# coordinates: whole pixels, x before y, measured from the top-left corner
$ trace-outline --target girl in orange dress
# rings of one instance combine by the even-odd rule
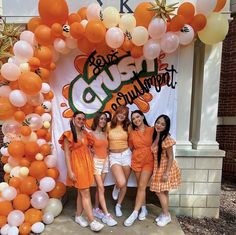
[[[74,113],[72,120],[70,121],[71,131],[65,131],[61,137],[60,136],[59,142],[62,146],[63,151],[64,149],[67,169],[67,185],[76,187],[78,189],[77,202],[77,210],[75,218],[75,222],[79,224],[83,227],[90,225],[90,229],[93,231],[99,231],[105,226],[99,222],[95,220],[92,212],[92,208],[90,192],[90,186],[94,183],[93,168],[93,162],[88,146],[89,141],[89,137],[88,133],[84,129],[84,125],[86,120],[84,112],[78,112]],[[83,209],[87,215],[88,221],[82,216]]]
[[[155,129],[153,135],[153,140],[152,149],[154,156],[154,167],[153,176],[151,184],[150,190],[155,192],[158,197],[160,201],[163,212],[161,215],[156,218],[157,226],[164,226],[171,222],[171,217],[168,209],[169,203],[169,190],[173,188],[177,188],[180,184],[180,169],[178,168],[176,160],[174,160],[173,155],[173,146],[176,143],[174,139],[172,139],[169,133],[170,127],[170,118],[166,115],[160,115],[155,122]]]
[[[136,110],[131,113],[132,130],[129,134],[129,144],[132,150],[131,167],[135,174],[136,179],[138,188],[136,198],[134,210],[130,216],[125,220],[124,225],[127,226],[131,226],[137,218],[140,220],[144,220],[147,214],[147,210],[145,204],[146,192],[146,188],[151,177],[153,169],[153,155],[151,150],[152,142],[152,137],[154,128],[149,126],[143,112],[139,110]],[[141,213],[138,215],[140,209],[141,207]]]
[[[92,131],[90,134],[93,141],[92,146],[93,150],[94,170],[94,175],[97,187],[95,198],[95,209],[93,209],[93,213],[95,217],[103,220],[101,221],[109,226],[115,226],[117,223],[108,211],[104,194],[105,193],[104,184],[105,177],[109,170],[108,167],[108,143],[106,130],[107,120],[107,115],[103,112],[98,112],[94,119],[91,127]],[[99,207],[99,201],[102,209],[102,212]]]

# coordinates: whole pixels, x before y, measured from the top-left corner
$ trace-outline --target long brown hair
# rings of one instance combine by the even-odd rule
[[[73,119],[71,119],[70,122],[71,131],[73,136],[73,141],[76,142],[78,141],[76,130],[75,126],[73,122]],[[75,112],[74,112],[73,117],[74,119],[77,115],[82,114],[86,117],[85,113],[81,111],[77,111]]]
[[[130,123],[130,121],[128,117],[129,112],[129,108],[123,105],[122,105],[118,107],[111,121],[111,129],[116,127],[117,125],[118,120],[117,119],[117,114],[125,112],[126,113],[126,117],[122,124],[123,124],[122,126],[125,131],[128,131],[128,127]]]
[[[94,118],[93,121],[91,128],[94,132],[95,131],[99,123],[99,121],[102,115],[105,115],[106,117],[106,113],[104,112],[98,112]],[[106,131],[106,126],[102,128],[103,133],[105,131]]]

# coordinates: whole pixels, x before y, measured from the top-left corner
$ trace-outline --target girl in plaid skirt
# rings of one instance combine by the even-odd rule
[[[174,139],[172,139],[169,133],[170,127],[170,118],[166,115],[160,115],[156,120],[154,125],[155,129],[153,134],[153,138],[152,151],[154,155],[154,167],[153,176],[150,188],[150,190],[155,192],[158,197],[160,201],[163,212],[156,218],[157,226],[164,226],[171,222],[171,217],[168,209],[169,199],[169,190],[173,188],[177,188],[180,184],[180,171],[178,167],[176,162],[173,157],[173,146],[176,143]]]

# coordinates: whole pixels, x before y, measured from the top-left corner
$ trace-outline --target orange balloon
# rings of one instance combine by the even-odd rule
[[[23,111],[26,115],[29,114],[33,113],[34,108],[33,107],[33,106],[27,103],[27,104],[20,108],[22,112]]]
[[[22,223],[19,227],[19,231],[21,235],[26,235],[30,234],[31,230],[31,224],[26,222]]]
[[[85,35],[88,40],[93,43],[100,43],[105,40],[106,29],[102,22],[99,20],[90,20],[87,24],[85,30]]]
[[[170,22],[170,31],[177,32],[175,31],[180,31],[183,27],[185,23],[185,18],[181,15],[177,15],[173,17]]]
[[[42,211],[34,208],[32,208],[28,209],[25,213],[25,222],[27,222],[32,225],[33,224],[37,222],[38,222],[42,221],[42,217],[43,215]]]
[[[142,56],[143,54],[143,47],[141,46],[133,46],[133,48],[131,50],[131,56],[134,58],[138,58]]]
[[[62,36],[63,28],[62,30],[62,25],[58,23],[54,23],[51,27],[51,29],[53,36],[57,37],[61,37]]]
[[[38,106],[36,106],[34,110],[34,113],[41,115],[44,113],[45,113],[45,112],[44,108],[40,105]]]
[[[45,161],[35,161],[33,162],[32,162],[30,167],[29,168],[29,175],[30,175],[35,178],[38,179],[40,179],[46,176],[47,172],[47,167],[45,163],[43,162]]]
[[[181,4],[178,9],[177,12],[178,15],[182,15],[184,18],[186,24],[189,24],[193,18],[195,13],[195,8],[193,4],[189,2],[184,2],[186,3]]]
[[[24,194],[18,194],[13,200],[13,205],[15,210],[19,210],[24,212],[25,211],[29,208],[31,204],[30,201],[30,197],[28,195]]]
[[[50,75],[50,71],[48,69],[42,67],[38,68],[35,72],[38,76],[39,75],[43,82],[48,82],[49,80]]]
[[[58,178],[60,173],[59,172],[57,168],[54,167],[47,170],[47,176],[51,177],[55,180]]]
[[[20,88],[25,94],[30,95],[35,95],[41,90],[42,86],[42,81],[40,77],[35,73],[33,72],[23,72],[20,76],[18,80],[18,83]]]
[[[16,158],[22,158],[24,156],[25,152],[25,144],[21,141],[12,141],[8,146],[8,151],[10,155]]]
[[[4,181],[8,183],[10,178],[10,174],[9,173],[5,173],[4,176]]]
[[[30,166],[30,161],[28,159],[24,158],[23,158],[19,161],[19,165],[23,167],[23,166],[28,167]]]
[[[2,228],[6,223],[7,225],[7,217],[5,216],[0,216],[0,228]]]
[[[47,143],[46,143],[40,146],[40,153],[45,156],[49,155],[51,152],[51,146]]]
[[[8,184],[13,187],[15,188],[19,188],[21,184],[21,179],[18,177],[11,177],[9,180]]]
[[[20,186],[20,192],[23,194],[31,195],[32,194],[38,190],[38,187],[37,182],[35,178],[31,176],[26,176],[28,177],[24,177],[24,181]]]
[[[122,48],[123,50],[127,52],[130,51],[132,50],[130,49],[132,49],[134,45],[131,40],[130,40],[126,37],[123,43]]]
[[[38,138],[44,138],[46,135],[48,131],[47,130],[42,128],[43,129],[38,129],[36,132]]]
[[[56,0],[58,1],[52,0],[40,0],[38,5],[38,9],[40,17],[41,17],[43,22],[50,26],[54,23],[59,23],[62,25],[66,23],[68,16],[69,10],[67,4],[65,0]]]
[[[197,32],[201,30],[206,26],[207,20],[205,15],[201,14],[197,14],[197,16],[196,14],[190,24],[194,30],[196,32]]]
[[[55,70],[56,68],[56,64],[53,62],[51,62],[49,66],[50,71],[51,70]]]
[[[1,162],[4,164],[8,163],[8,156],[1,156]]]
[[[147,9],[153,6],[148,2],[144,2],[142,3],[141,3],[136,7],[134,12],[134,16],[136,19],[136,25],[139,26],[143,26],[147,28],[148,28],[148,26],[155,14],[153,11],[150,11]]]
[[[53,55],[51,49],[49,49],[49,48],[45,46],[40,46],[42,47],[38,47],[35,51],[35,57],[36,57],[40,60],[40,64],[43,65],[51,64]]]
[[[224,7],[226,3],[226,0],[217,0],[217,3],[215,9],[214,8],[213,12],[217,12],[221,11]]]
[[[83,7],[79,9],[77,13],[78,14],[80,15],[81,19],[81,20],[86,19],[87,19],[87,14],[86,16],[87,8],[88,7]]]
[[[9,86],[12,90],[19,89],[18,82],[19,81],[11,81],[9,84]]]
[[[16,109],[10,102],[8,98],[4,97],[0,97],[0,120],[6,120],[13,116],[14,112],[15,114]]]
[[[49,93],[45,94],[43,94],[45,100],[52,100],[54,96],[54,94],[51,90]]]
[[[112,52],[110,51],[112,50],[107,44],[105,41],[106,40],[102,41],[101,43],[96,44],[96,47],[95,48],[98,54],[102,55],[106,55]]]
[[[28,62],[31,68],[34,69],[38,68],[40,65],[40,60],[36,57],[31,57]]]
[[[0,216],[7,216],[13,209],[12,205],[10,201],[1,201],[0,204]]]
[[[65,193],[66,191],[66,187],[64,183],[57,181],[59,182],[56,182],[55,188],[53,190],[49,192],[49,196],[53,198],[58,198],[58,199],[62,197]]]
[[[81,22],[81,18],[79,14],[77,13],[73,13],[69,15],[68,20],[68,24],[70,25],[75,22]]]
[[[51,134],[48,132],[45,137],[45,139],[47,142],[51,141]]]
[[[28,126],[21,126],[20,129],[20,133],[24,136],[29,136],[30,135],[32,131],[30,127]]]
[[[30,141],[28,142],[26,142],[25,145],[25,153],[26,157],[28,157],[32,159],[34,159],[36,154],[38,153],[40,148],[38,144],[36,142]]]
[[[27,25],[27,29],[30,31],[34,32],[37,27],[42,24],[42,19],[39,17],[34,17],[30,19]]]
[[[77,44],[80,51],[86,54],[90,54],[95,48],[95,44],[90,42],[89,41],[87,38],[82,38],[80,41],[79,39]]]
[[[85,33],[85,30],[81,23],[77,22],[75,22],[71,24],[70,27],[70,33],[72,37],[76,39],[80,39],[84,37]]]
[[[52,31],[51,28],[45,25],[41,25],[36,28],[34,34],[35,32],[35,36],[37,40],[40,45],[45,45],[43,46],[51,45],[53,41]]]
[[[19,110],[20,111],[16,111],[14,114],[14,117],[16,121],[21,122],[23,122],[25,118],[25,113],[24,112]]]

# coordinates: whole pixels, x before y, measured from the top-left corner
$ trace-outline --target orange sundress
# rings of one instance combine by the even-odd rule
[[[64,141],[66,137],[69,142],[69,148],[71,152],[71,166],[72,170],[75,175],[76,179],[77,180],[73,182],[67,175],[67,179],[66,182],[67,186],[73,186],[79,189],[84,189],[88,188],[93,185],[94,179],[94,173],[93,160],[90,153],[88,146],[90,139],[90,137],[87,131],[83,130],[84,137],[81,142],[78,138],[78,142],[76,144],[73,140],[73,136],[71,131],[65,131],[60,138],[59,141],[63,150],[64,150]]]
[[[144,132],[142,132],[138,130],[132,130],[129,135],[129,146],[133,149],[131,161],[131,167],[133,171],[138,172],[144,170],[153,172],[153,164],[154,160],[153,159],[153,155],[151,150],[152,142],[152,137],[154,129],[155,128],[146,126]]]
[[[162,143],[162,152],[160,166],[158,169],[157,156],[157,151],[158,151],[157,147],[153,149],[154,155],[154,167],[153,176],[151,182],[150,190],[155,192],[159,192],[168,191],[173,188],[177,188],[180,184],[181,178],[180,170],[175,159],[173,161],[169,174],[168,181],[163,183],[162,178],[164,173],[167,167],[168,160],[167,153],[167,149],[171,147],[176,143],[174,139],[173,139],[169,136],[167,136],[165,140]]]

